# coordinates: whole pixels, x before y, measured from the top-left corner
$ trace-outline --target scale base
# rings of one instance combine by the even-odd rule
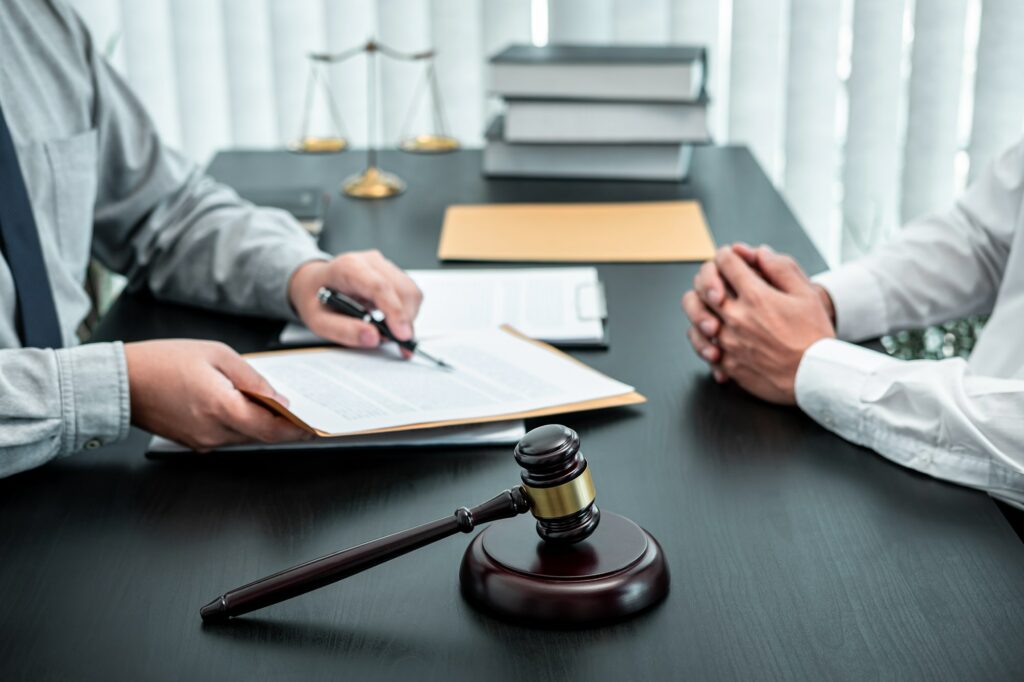
[[[404,181],[392,174],[382,171],[372,165],[362,173],[348,178],[342,183],[342,193],[355,198],[376,199],[388,198],[402,193],[406,187]]]
[[[587,540],[573,545],[559,546],[539,540],[535,531],[533,518],[527,515],[495,523],[477,535],[466,550],[460,572],[462,593],[469,603],[489,615],[531,626],[575,628],[593,626],[620,620],[639,614],[663,600],[669,591],[669,575],[663,552],[655,539],[635,523],[619,515],[602,511],[600,525]]]
[[[341,137],[323,137],[307,136],[294,142],[289,145],[289,149],[295,153],[314,154],[323,154],[338,153],[345,150],[349,145],[348,139]]]
[[[400,149],[407,152],[428,154],[439,153],[445,153],[454,151],[460,148],[460,143],[456,138],[441,134],[421,134],[402,140],[399,144]]]

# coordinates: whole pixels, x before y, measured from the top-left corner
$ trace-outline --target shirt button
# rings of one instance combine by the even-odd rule
[[[96,449],[100,447],[103,443],[97,438],[92,438],[85,443],[84,447],[89,450]]]

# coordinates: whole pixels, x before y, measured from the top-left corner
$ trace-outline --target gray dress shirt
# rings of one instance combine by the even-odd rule
[[[284,212],[257,208],[239,199],[234,192],[205,176],[196,166],[162,144],[143,106],[116,72],[101,58],[80,19],[62,1],[4,0],[0,4],[0,102],[13,137],[32,204],[66,347],[60,350],[21,349],[15,326],[15,291],[8,265],[0,257],[0,477],[73,453],[126,437],[130,419],[128,384],[123,348],[120,343],[77,344],[76,331],[92,306],[84,286],[90,256],[129,278],[129,287],[147,287],[159,298],[241,313],[293,317],[286,293],[289,275],[303,262],[325,257],[299,225]]]

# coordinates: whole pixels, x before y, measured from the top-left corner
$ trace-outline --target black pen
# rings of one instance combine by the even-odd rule
[[[378,310],[369,310],[364,306],[354,299],[344,294],[322,286],[317,293],[317,297],[320,303],[343,315],[361,320],[374,326],[382,337],[394,342],[402,348],[412,353],[417,354],[445,369],[455,369],[450,365],[442,360],[431,355],[419,347],[418,342],[412,339],[403,341],[396,338],[388,326],[384,314]]]

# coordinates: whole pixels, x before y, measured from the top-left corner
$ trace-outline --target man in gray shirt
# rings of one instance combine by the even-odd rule
[[[299,319],[320,336],[351,346],[374,347],[381,341],[374,327],[324,311],[314,299],[318,287],[327,285],[372,302],[385,313],[396,336],[409,339],[422,295],[406,275],[377,252],[350,253],[333,258],[323,253],[287,213],[253,207],[162,144],[147,113],[125,83],[99,55],[80,19],[60,0],[3,0],[0,4],[0,128],[8,158],[0,158],[0,221],[6,243],[0,255],[0,476],[12,474],[55,458],[125,438],[131,423],[199,449],[248,440],[277,441],[301,439],[303,432],[244,397],[242,390],[277,397],[271,386],[228,347],[218,343],[184,340],[77,345],[76,331],[92,305],[84,287],[90,256],[128,277],[130,287],[148,287],[157,297],[231,312]],[[26,319],[45,317],[47,307],[52,321],[53,348],[26,348]],[[16,233],[19,226],[34,223],[34,230]],[[45,301],[42,312],[26,300]],[[32,267],[32,255],[46,267]]]

